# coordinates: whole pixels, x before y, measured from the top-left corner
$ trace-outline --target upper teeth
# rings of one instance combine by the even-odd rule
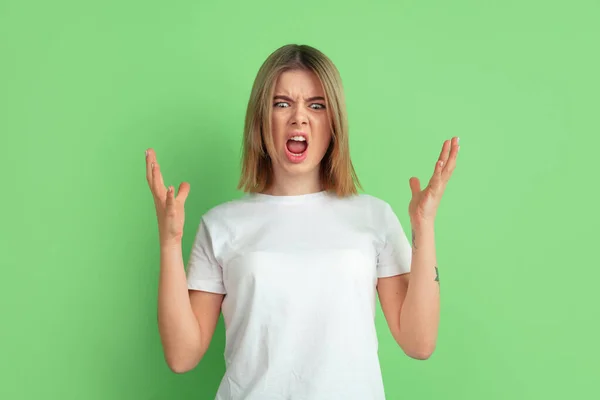
[[[295,137],[291,137],[290,139],[296,141],[306,141],[305,137],[301,136],[293,136]]]

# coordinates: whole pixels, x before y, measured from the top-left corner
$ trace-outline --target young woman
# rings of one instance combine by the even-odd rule
[[[429,185],[422,191],[417,177],[409,180],[412,197],[409,208],[413,246],[388,202],[358,192],[359,184],[349,154],[347,116],[341,80],[337,68],[323,53],[309,46],[286,45],[271,54],[260,69],[253,86],[247,110],[244,133],[242,172],[239,187],[245,192],[243,197],[214,207],[202,216],[185,272],[181,246],[184,222],[184,204],[191,186],[183,182],[176,197],[172,186],[164,185],[154,150],[148,149],[146,159],[148,181],[156,206],[161,250],[158,307],[159,329],[166,361],[175,373],[190,371],[199,363],[208,348],[221,311],[226,325],[226,371],[216,395],[217,400],[317,399],[372,400],[385,398],[378,356],[378,345],[374,321],[377,294],[391,333],[404,352],[412,358],[427,359],[435,349],[439,315],[439,282],[434,240],[434,219],[442,194],[455,166],[459,138],[445,141]]]

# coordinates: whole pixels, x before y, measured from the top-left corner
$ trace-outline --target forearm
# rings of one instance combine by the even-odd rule
[[[172,370],[185,370],[191,365],[195,365],[200,354],[201,342],[199,325],[191,307],[182,255],[181,244],[161,245],[160,254],[160,271],[158,295],[158,326],[166,362]]]
[[[412,245],[413,249],[410,278],[406,296],[400,312],[400,339],[406,351],[410,352],[417,358],[428,358],[434,350],[436,344],[439,321],[440,297],[439,277],[437,271],[437,265],[434,228],[433,224],[412,223]]]

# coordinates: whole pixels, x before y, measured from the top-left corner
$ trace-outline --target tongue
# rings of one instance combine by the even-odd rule
[[[299,154],[303,153],[306,149],[307,145],[305,141],[300,141],[288,140],[287,143],[287,149],[292,153]]]

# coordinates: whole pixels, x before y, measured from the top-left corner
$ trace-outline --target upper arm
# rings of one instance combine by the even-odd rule
[[[390,206],[386,203],[378,223],[375,229],[380,233],[380,245],[377,256],[377,278],[395,277],[403,275],[410,272],[412,257],[412,249],[407,236],[398,218]],[[406,277],[397,279],[408,279]]]
[[[188,290],[191,306],[199,326],[200,332],[200,349],[199,360],[203,357],[208,348],[213,336],[220,314],[224,294],[214,293],[198,290],[192,290]]]
[[[218,225],[213,226],[213,233],[209,229],[209,225],[203,216],[197,230],[189,260],[186,274],[189,297],[192,309],[200,329],[200,354],[198,354],[200,360],[208,348],[215,330],[220,314],[222,302],[226,292],[223,280],[223,273],[222,268],[217,259],[213,235],[215,229],[218,237],[222,235]]]
[[[400,331],[400,313],[407,291],[410,277],[410,273],[405,273],[403,274],[389,277],[379,278],[377,286],[378,293],[381,306],[383,312],[389,328],[395,340],[399,343]]]

